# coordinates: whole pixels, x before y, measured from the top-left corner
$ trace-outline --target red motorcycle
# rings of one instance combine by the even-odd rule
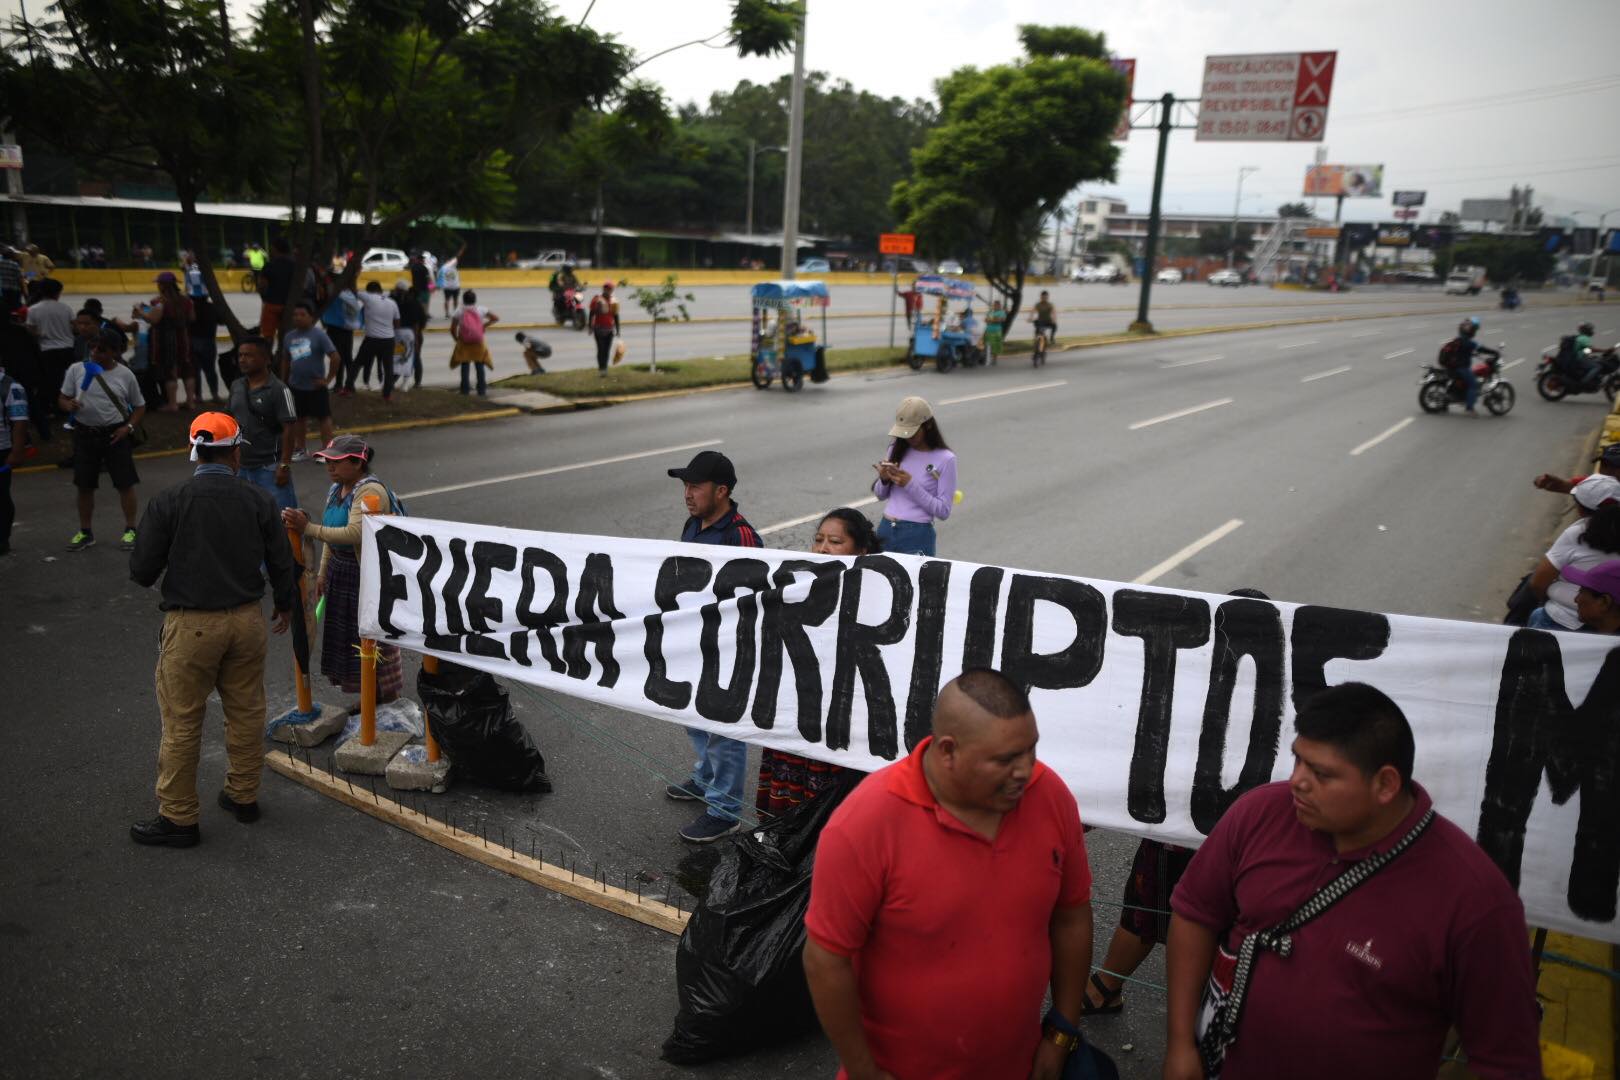
[[[588,317],[583,290],[578,288],[565,288],[554,296],[553,314],[558,325],[571,325],[576,331],[582,331],[587,327]]]

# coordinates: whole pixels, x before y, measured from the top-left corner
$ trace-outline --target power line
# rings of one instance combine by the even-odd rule
[[[1620,76],[1611,75],[1560,84],[1529,88],[1517,91],[1361,113],[1341,114],[1332,116],[1334,123],[1361,123],[1417,115],[1428,116],[1552,100],[1561,97],[1592,93],[1620,87]]]

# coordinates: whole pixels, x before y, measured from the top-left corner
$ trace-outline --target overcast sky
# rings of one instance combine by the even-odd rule
[[[1389,220],[1388,191],[1426,189],[1425,221],[1467,197],[1505,196],[1513,182],[1533,184],[1538,202],[1554,213],[1620,208],[1620,79],[1611,60],[1620,41],[1620,1],[1552,0],[1538,4],[1485,0],[1364,0],[1338,5],[1277,0],[1148,0],[1082,4],[1066,0],[808,0],[807,65],[882,95],[933,98],[933,81],[958,66],[994,64],[1017,57],[1019,23],[1076,24],[1103,32],[1116,55],[1137,58],[1136,96],[1197,95],[1206,54],[1339,50],[1325,142],[1330,163],[1385,164],[1385,199],[1346,200],[1346,220]],[[1239,166],[1259,166],[1244,184],[1244,213],[1266,213],[1297,197],[1317,143],[1198,143],[1192,130],[1170,136],[1164,210],[1231,214]],[[596,0],[588,23],[614,35],[644,56],[725,27],[729,0]],[[728,51],[695,46],[654,60],[639,73],[660,83],[674,102],[698,101],[745,78],[764,83],[791,71],[791,56],[741,61]],[[1133,131],[1120,161],[1118,182],[1085,187],[1122,196],[1138,212],[1149,206],[1157,134]],[[585,13],[590,0],[554,0],[555,8],[575,20]]]

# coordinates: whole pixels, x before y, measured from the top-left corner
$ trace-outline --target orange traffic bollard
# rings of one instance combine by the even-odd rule
[[[376,739],[377,680],[376,676],[377,644],[373,639],[360,639],[361,674],[361,719],[359,740],[362,746],[374,746]],[[362,494],[362,503],[365,513],[372,515],[381,511],[380,499],[374,492],[368,490]]]
[[[308,717],[312,715],[314,710],[309,676],[300,669],[295,658],[295,677],[298,712],[303,716]],[[302,536],[297,530],[288,529],[287,533],[291,546],[295,564],[302,568],[303,564]],[[301,599],[301,616],[305,618],[307,627],[309,623],[308,614],[310,610],[306,575],[300,572],[298,586]]]
[[[432,733],[430,720],[424,708],[423,715],[426,756],[428,762],[438,762],[441,758],[440,748]],[[422,660],[422,670],[430,675],[437,674],[439,667],[438,657],[423,655]]]

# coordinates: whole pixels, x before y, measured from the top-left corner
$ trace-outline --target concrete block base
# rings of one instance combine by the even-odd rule
[[[335,767],[345,772],[380,776],[384,775],[389,761],[412,738],[407,732],[387,731],[377,731],[375,742],[370,746],[363,745],[357,735],[340,745],[334,753]]]
[[[443,757],[437,762],[425,761],[425,748],[411,747],[397,755],[387,764],[385,775],[387,784],[393,789],[441,793],[447,790],[451,762]],[[412,754],[410,750],[419,750],[420,754]],[[424,760],[413,760],[420,755]]]
[[[345,725],[349,713],[342,707],[316,702],[313,707],[316,719],[300,722],[279,724],[270,734],[273,741],[307,747],[315,746],[341,731]],[[297,710],[274,714],[277,719],[287,716]]]

